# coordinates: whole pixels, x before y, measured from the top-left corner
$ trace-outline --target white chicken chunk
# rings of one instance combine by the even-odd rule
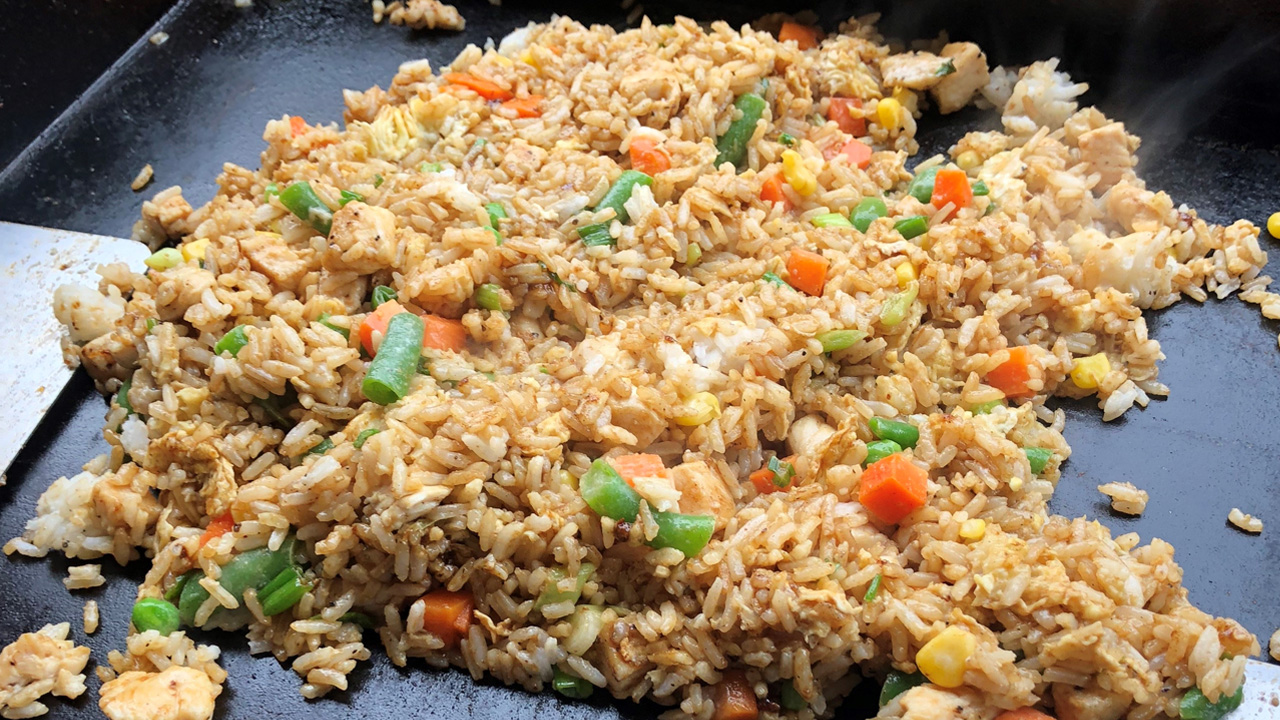
[[[669,471],[677,490],[680,494],[679,510],[685,514],[710,515],[715,518],[717,528],[723,527],[735,512],[735,504],[733,496],[725,480],[704,461],[684,462]]]
[[[1126,133],[1123,123],[1114,122],[1083,133],[1079,138],[1079,146],[1082,160],[1088,167],[1091,173],[1096,172],[1101,177],[1096,189],[1100,192],[1112,187],[1122,180],[1132,176],[1137,160],[1134,153],[1138,145],[1137,138]]]
[[[880,67],[884,85],[891,88],[900,87],[916,90],[925,90],[936,86],[950,70],[949,60],[929,52],[918,51],[889,55],[881,60]]]
[[[974,94],[989,82],[990,76],[985,55],[975,43],[950,43],[944,47],[941,54],[944,62],[949,60],[954,71],[944,75],[931,91],[942,115],[957,111],[968,105]]]
[[[825,422],[817,415],[806,415],[796,420],[790,427],[788,431],[788,440],[793,452],[798,455],[819,456],[826,446],[828,442],[837,431]]]
[[[1002,122],[1009,134],[1026,136],[1034,134],[1040,127],[1047,127],[1052,130],[1061,127],[1077,108],[1076,98],[1088,90],[1088,84],[1072,82],[1068,74],[1056,71],[1059,62],[1056,57],[1047,61],[1036,62],[1024,68],[1003,111]]]
[[[110,332],[116,323],[124,314],[125,302],[117,290],[111,296],[104,295],[95,289],[77,284],[64,284],[55,290],[53,298],[54,313],[60,323],[66,326],[73,342],[82,345]]]
[[[1083,268],[1083,286],[1090,289],[1112,288],[1131,295],[1136,306],[1150,308],[1172,293],[1176,263],[1168,255],[1167,251],[1171,246],[1169,233],[1138,232],[1116,238],[1110,238],[1096,229],[1083,229],[1069,238],[1068,244],[1073,261]]]
[[[278,287],[290,290],[295,289],[298,283],[309,269],[309,263],[297,250],[291,247],[276,235],[265,233],[256,233],[249,238],[240,240],[241,251],[248,258],[253,269],[268,277]]]
[[[1053,685],[1052,693],[1054,700],[1054,709],[1058,720],[1118,720],[1130,706],[1130,699],[1120,693],[1110,693],[1099,688],[1081,688],[1059,683]]]
[[[1000,713],[999,709],[985,705],[976,691],[963,688],[947,689],[928,684],[909,689],[884,706],[875,717],[882,720],[990,720]]]
[[[396,216],[389,210],[355,201],[348,204],[335,214],[329,239],[329,247],[322,258],[325,268],[368,274],[390,266],[396,259]]]
[[[208,720],[214,714],[215,700],[221,692],[221,687],[212,682],[207,674],[193,668],[174,665],[156,673],[129,670],[101,686],[99,707],[110,720]]]

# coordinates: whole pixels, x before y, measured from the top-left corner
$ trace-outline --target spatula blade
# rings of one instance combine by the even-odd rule
[[[1280,665],[1249,660],[1246,668],[1243,699],[1240,707],[1229,715],[1227,720],[1274,720],[1280,717]]]

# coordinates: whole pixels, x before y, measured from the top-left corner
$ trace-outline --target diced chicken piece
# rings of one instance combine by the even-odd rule
[[[669,471],[677,490],[680,492],[680,509],[682,513],[710,515],[715,516],[717,529],[723,527],[733,515],[736,507],[732,493],[725,480],[716,473],[705,461],[693,461],[680,464]]]
[[[80,351],[80,359],[84,367],[95,380],[101,381],[111,378],[122,380],[130,376],[137,366],[139,355],[132,335],[120,330],[114,330],[87,343]]]
[[[950,70],[949,60],[929,52],[917,51],[889,55],[881,60],[880,67],[884,85],[891,88],[902,87],[914,90],[925,90],[936,86]]]
[[[213,683],[207,674],[196,669],[177,665],[172,665],[157,673],[128,671],[101,686],[99,707],[110,720],[208,720],[213,716],[216,699],[222,688]]]
[[[1131,700],[1121,694],[1108,692],[1100,688],[1081,688],[1060,683],[1053,685],[1052,692],[1057,720],[1119,720],[1128,708]]]
[[[825,422],[817,415],[806,415],[796,420],[788,430],[788,439],[793,453],[800,455],[808,455],[814,457],[820,457],[829,441],[835,435],[836,430]]]
[[[31,717],[45,713],[48,709],[36,699],[50,693],[62,697],[77,698],[86,690],[83,671],[90,655],[90,648],[78,647],[68,639],[69,623],[47,624],[37,632],[23,634],[0,652],[0,712],[6,717]]]
[[[1107,212],[1115,222],[1127,232],[1155,232],[1162,226],[1165,215],[1172,209],[1172,202],[1167,195],[1154,193],[1140,186],[1122,180],[1108,191],[1105,198]]]
[[[239,241],[241,251],[248,259],[253,269],[265,275],[280,288],[293,290],[309,269],[309,263],[293,248],[276,235],[256,232],[253,236]]]
[[[210,516],[220,515],[229,510],[235,499],[238,486],[231,463],[206,439],[214,434],[206,423],[194,431],[185,424],[180,424],[151,443],[145,462],[149,469],[159,471],[166,469],[175,464],[187,471],[189,478],[200,481],[199,494],[205,501],[205,513]]]
[[[162,507],[152,491],[155,485],[155,478],[151,473],[144,471],[131,472],[122,470],[106,476],[94,484],[91,496],[94,510],[104,528],[128,538],[128,544],[135,545],[141,544],[159,517]],[[123,562],[128,561],[126,557],[117,559]]]
[[[98,290],[77,284],[64,284],[55,290],[53,298],[53,311],[59,322],[66,326],[73,342],[81,345],[111,332],[117,322],[124,314],[125,302],[117,290],[110,296],[103,295]]]
[[[1034,63],[1023,70],[1003,111],[1002,123],[1010,134],[1028,136],[1033,134],[1041,127],[1056,129],[1062,126],[1077,108],[1076,98],[1088,89],[1088,85],[1083,83],[1073,83],[1066,73],[1056,72],[1058,58]]]
[[[200,303],[204,292],[213,287],[216,281],[214,273],[194,265],[181,265],[166,272],[166,278],[172,281],[178,290],[178,294],[174,301],[157,306],[157,312],[161,320],[169,322],[181,319],[189,308]]]
[[[1000,713],[1000,709],[983,704],[980,693],[966,688],[946,689],[928,684],[909,689],[884,706],[875,717],[882,720],[990,720]]]
[[[944,61],[949,59],[954,67],[954,72],[944,75],[931,91],[937,103],[939,111],[944,114],[957,111],[968,105],[974,94],[988,83],[990,77],[985,56],[976,44],[964,42],[947,44],[941,54]]]
[[[183,198],[181,186],[173,186],[158,193],[150,200],[143,203],[140,220],[134,224],[132,233],[133,239],[146,243],[152,250],[156,250],[167,240],[179,238],[189,231],[186,220],[193,210],[192,206]]]
[[[1126,133],[1122,123],[1112,122],[1102,127],[1083,133],[1078,140],[1082,160],[1089,168],[1090,172],[1097,172],[1101,178],[1096,188],[1103,192],[1123,179],[1131,178],[1137,161],[1133,153],[1138,148],[1138,139]]]
[[[1148,308],[1173,292],[1172,284],[1176,263],[1168,256],[1167,251],[1171,245],[1169,233],[1139,232],[1116,238],[1110,238],[1098,230],[1090,228],[1077,232],[1067,241],[1072,258],[1083,270],[1083,286],[1089,289],[1112,288],[1130,294],[1138,307]]]
[[[611,409],[612,421],[614,425],[623,429],[635,436],[637,449],[646,447],[654,442],[667,428],[667,419],[653,409],[658,398],[653,398],[654,402],[645,403],[645,398],[656,395],[652,389],[648,388],[637,389],[633,387],[631,396],[627,400],[613,402]]]
[[[395,214],[385,209],[354,200],[334,214],[328,249],[323,256],[323,264],[328,269],[336,271],[348,271],[367,274],[389,267],[395,262],[397,251]]]

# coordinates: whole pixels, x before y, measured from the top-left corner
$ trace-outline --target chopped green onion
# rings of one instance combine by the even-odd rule
[[[380,174],[375,174],[374,177],[373,185],[375,189],[380,187],[385,181],[384,177]]]
[[[918,672],[907,674],[892,669],[888,674],[879,697],[879,704],[882,708],[905,691],[929,682],[922,673]]]
[[[579,480],[579,491],[584,500],[593,511],[600,515],[617,520],[634,521],[639,512],[640,496],[614,469],[606,460],[597,458]]]
[[[331,439],[325,438],[320,442],[307,451],[306,455],[322,455],[333,448],[334,444]]]
[[[556,667],[552,683],[554,690],[564,696],[573,699],[585,699],[590,697],[595,687],[587,680],[570,674]]]
[[[1053,454],[1051,450],[1043,448],[1025,447],[1023,450],[1028,460],[1031,471],[1038,476],[1045,468]]]
[[[1004,405],[1004,400],[993,400],[982,403],[973,406],[970,410],[971,413],[976,415],[987,414],[996,408]]]
[[[566,577],[564,570],[559,568],[554,568],[548,573],[549,578],[545,587],[535,602],[534,609],[540,609],[546,605],[567,602],[576,603],[580,597],[582,590],[590,579],[595,570],[594,564],[588,562],[580,563],[573,590],[562,590],[559,585]]]
[[[473,146],[475,148],[481,148],[488,144],[488,140],[484,138],[478,138],[474,141]]]
[[[904,422],[877,417],[872,417],[869,422],[870,431],[879,439],[893,441],[904,448],[914,448],[919,439],[919,431],[914,425]]]
[[[282,571],[263,592],[263,596],[259,598],[263,615],[270,617],[285,612],[297,604],[310,589],[310,584],[305,582],[296,568],[290,567]]]
[[[687,557],[695,557],[708,543],[714,530],[714,518],[709,515],[696,515],[673,512],[664,512],[654,510],[653,518],[658,527],[658,533],[647,543],[653,548],[673,548],[679,550]]]
[[[605,222],[603,223],[596,223],[579,228],[578,233],[585,246],[589,247],[602,246],[612,246],[616,244],[616,240],[611,236],[610,229],[610,223]]]
[[[272,197],[278,197],[280,194],[278,183],[272,182],[267,185],[264,190],[264,202],[269,203]]]
[[[864,603],[870,603],[876,599],[882,583],[882,573],[876,573],[868,587],[868,589],[864,594],[863,599]]]
[[[137,601],[133,607],[131,614],[131,620],[134,627],[138,632],[157,631],[161,636],[166,636],[178,630],[181,624],[178,608],[167,600],[156,598],[144,598]]]
[[[687,256],[686,265],[689,267],[694,267],[700,262],[703,252],[701,246],[696,243],[690,243],[687,248]]]
[[[796,140],[793,136],[789,134],[784,132],[779,135],[778,141],[783,145],[787,147],[791,147],[795,145]]]
[[[790,285],[778,275],[771,271],[765,273],[761,276],[761,280],[775,285],[779,287],[790,287]]]
[[[974,196],[984,196],[989,195],[990,191],[988,187],[984,181],[979,179],[972,183],[972,192]]]
[[[371,293],[371,305],[373,309],[377,309],[381,305],[386,302],[398,299],[398,294],[396,290],[387,286],[376,286]]]
[[[298,217],[322,234],[327,236],[331,230],[333,212],[319,197],[307,181],[299,181],[290,185],[280,192],[279,198],[281,203]]]
[[[928,204],[931,200],[935,182],[935,177],[940,167],[936,165],[918,172],[908,186],[907,192],[916,199],[922,203]]]
[[[787,681],[780,687],[780,699],[779,703],[783,709],[790,711],[798,711],[804,709],[808,704],[801,694],[795,689],[793,681]]]
[[[653,185],[653,178],[645,173],[635,170],[626,170],[612,184],[600,202],[593,210],[597,213],[609,209],[613,209],[619,222],[628,223],[629,217],[624,205],[630,198],[637,185],[649,186]],[[586,240],[584,232],[595,226],[588,226],[579,229],[579,236]],[[604,226],[607,231],[608,223],[598,223]],[[608,244],[613,244],[611,238]]]
[[[894,327],[905,319],[910,308],[917,298],[919,287],[917,282],[913,281],[908,284],[906,289],[894,294],[886,300],[881,309],[880,318],[881,324],[886,327]]]
[[[271,419],[273,423],[285,428],[292,428],[293,422],[284,414],[280,404],[282,399],[280,396],[270,396],[267,398],[255,398],[254,403],[263,409]],[[287,389],[293,387],[287,385]]]
[[[145,325],[147,333],[152,332],[158,323],[157,318],[146,318]]]
[[[164,271],[182,264],[183,262],[182,252],[175,248],[169,247],[160,249],[144,260],[144,264],[151,269],[159,271]]]
[[[412,377],[416,371],[421,354],[424,331],[423,321],[413,313],[401,312],[391,318],[377,354],[370,363],[362,385],[362,390],[366,398],[382,406],[394,403],[408,394]]]
[[[476,304],[481,308],[492,311],[499,311],[502,309],[501,304],[501,289],[499,285],[492,283],[484,283],[477,288],[474,297]]]
[[[132,375],[123,381],[116,395],[116,402],[118,406],[126,410],[129,415],[135,412],[128,397],[129,392],[132,384]]]
[[[935,77],[944,77],[948,75],[953,74],[957,71],[953,59],[947,59],[934,73]]]
[[[345,205],[353,201],[357,201],[364,202],[365,197],[359,193],[348,190],[340,190],[340,205],[345,207]]]
[[[376,624],[372,617],[364,613],[356,611],[346,612],[338,618],[339,622],[355,624],[366,630],[375,628]]]
[[[366,428],[357,435],[353,443],[354,448],[359,449],[364,445],[367,440],[382,431],[380,429],[372,428]]]
[[[419,167],[419,171],[425,173],[429,172],[434,173],[442,172],[444,168],[442,164],[438,162],[422,162]]]
[[[220,355],[225,352],[229,352],[232,357],[236,357],[238,353],[248,342],[247,334],[245,325],[238,325],[229,331],[215,344],[214,349],[215,354]]]
[[[733,120],[724,134],[717,140],[716,145],[718,153],[712,166],[718,168],[727,161],[739,167],[747,156],[747,144],[754,135],[757,125],[768,103],[763,97],[754,93],[744,93],[736,99],[734,105],[739,114],[738,118]]]
[[[863,466],[866,467],[884,458],[902,451],[903,447],[896,442],[891,440],[879,440],[867,443],[867,456],[863,462]]]
[[[863,331],[854,329],[829,330],[814,337],[821,343],[824,353],[831,353],[847,349],[866,337],[867,333]]]
[[[884,201],[877,197],[866,197],[861,200],[855,208],[852,217],[852,225],[864,234],[875,219],[887,216],[888,210]]]
[[[500,202],[491,202],[484,205],[490,220],[490,226],[498,230],[499,226],[499,220],[508,218],[505,208]]]
[[[1182,720],[1220,720],[1232,711],[1239,707],[1243,699],[1244,686],[1242,686],[1231,696],[1221,696],[1217,703],[1210,702],[1198,687],[1190,688],[1183,697],[1179,706],[1179,715]]]
[[[322,313],[317,320],[320,324],[333,331],[343,336],[344,338],[349,339],[350,330],[347,328],[342,327],[329,322],[330,314],[328,313]]]
[[[813,217],[810,221],[814,226],[819,228],[836,227],[846,227],[850,228],[854,227],[853,223],[841,213],[827,213]]]
[[[789,486],[796,473],[794,465],[789,462],[780,460],[777,456],[772,456],[766,464],[767,469],[772,472],[772,482],[776,487],[785,488]]]
[[[926,233],[928,229],[928,220],[923,216],[913,216],[897,221],[893,228],[900,233],[905,239],[909,240]]]
[[[558,274],[550,270],[544,263],[539,262],[540,267],[547,272],[551,280],[555,283],[564,287],[571,292],[577,292],[577,288],[573,285],[563,280]]]

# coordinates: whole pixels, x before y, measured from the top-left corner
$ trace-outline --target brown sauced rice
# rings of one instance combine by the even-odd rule
[[[1189,603],[1170,545],[1046,511],[1069,449],[1048,396],[1095,397],[1106,420],[1165,392],[1142,310],[1243,291],[1260,303],[1269,297],[1254,224],[1211,225],[1135,175],[1137,137],[1075,98],[1086,89],[1044,61],[1018,71],[989,67],[977,46],[958,42],[895,55],[867,19],[851,20],[807,51],[761,30],[682,20],[620,32],[559,19],[515,31],[494,50],[470,46],[438,74],[424,60],[404,64],[387,89],[347,92],[344,128],[269,121],[259,170],[226,164],[212,201],[194,209],[175,187],[146,202],[135,235],[155,248],[176,243],[184,260],[142,273],[120,265],[102,268],[102,330],[72,348],[106,393],[132,383],[105,419],[111,452],[50,487],[26,531],[6,551],[149,562],[139,598],[159,598],[193,568],[210,594],[196,622],[238,606],[253,650],[291,663],[308,698],[347,688],[347,673],[371,655],[357,617],[370,619],[392,663],[418,659],[542,691],[558,670],[621,697],[671,705],[673,717],[711,718],[726,670],[741,671],[768,715],[789,683],[805,706],[787,716],[827,717],[861,679],[915,671],[918,651],[945,630],[972,640],[958,689],[926,685],[900,695],[881,715],[900,718],[940,698],[984,720],[1001,710],[1035,705],[1064,717],[1172,717],[1193,686],[1214,702],[1237,691],[1258,641],[1234,620],[1210,617]],[[374,286],[389,286],[411,311],[461,320],[465,350],[430,350],[408,396],[386,407],[365,400],[359,332]],[[103,674],[102,709],[124,718],[132,698],[175,686],[212,704],[224,681],[216,650],[152,631],[134,634]],[[956,165],[990,189],[962,208],[936,208],[906,193],[919,113],[976,103],[999,108],[1005,132],[972,132],[922,167]],[[895,525],[883,523],[857,501],[873,416],[909,421],[920,438],[903,456],[929,474],[926,503]],[[308,590],[294,606],[269,618],[257,593],[231,594],[217,580],[233,556],[295,537],[305,548]],[[597,516],[577,489],[592,460],[637,452],[659,455],[671,476],[636,480],[645,501],[634,524]],[[643,138],[672,162],[627,200],[627,223],[593,211]],[[660,508],[715,516],[713,539],[694,556],[648,546]],[[712,163],[741,93],[764,91],[767,105],[739,171]],[[422,595],[440,588],[465,594],[476,608],[459,644],[430,631]],[[851,138],[826,116],[833,97],[857,98],[873,153],[864,170],[840,151]],[[282,206],[278,191],[305,180],[334,212],[328,237]],[[1019,346],[1029,347],[1027,395],[984,412],[1005,396],[983,380]],[[817,296],[761,278],[792,279],[785,262],[793,247],[820,253],[830,265]],[[884,196],[890,213],[866,229],[814,226],[819,215],[850,212],[866,196]],[[542,97],[531,118],[441,76],[468,72],[516,98]],[[747,477],[774,456],[794,456],[795,479],[784,492],[759,493]],[[590,562],[579,600],[536,603],[558,578],[574,578]],[[760,199],[788,149],[798,155],[780,203]],[[867,333],[848,348],[825,354],[817,335],[840,328]],[[881,321],[882,307],[906,287],[919,289],[899,323]],[[617,246],[585,247],[576,230],[605,221]],[[244,348],[215,355],[214,345],[236,326],[247,326]],[[596,608],[601,627],[583,636],[573,620],[582,605]],[[907,241],[893,223],[920,214],[929,231]],[[497,284],[498,311],[472,300],[481,283]],[[206,525],[229,512],[235,528],[202,540]],[[1052,452],[1041,473],[1032,473],[1024,447]],[[713,395],[714,411],[689,421],[701,392]],[[496,201],[507,212],[493,232],[485,205]],[[1102,371],[1072,374],[1084,357]]]

